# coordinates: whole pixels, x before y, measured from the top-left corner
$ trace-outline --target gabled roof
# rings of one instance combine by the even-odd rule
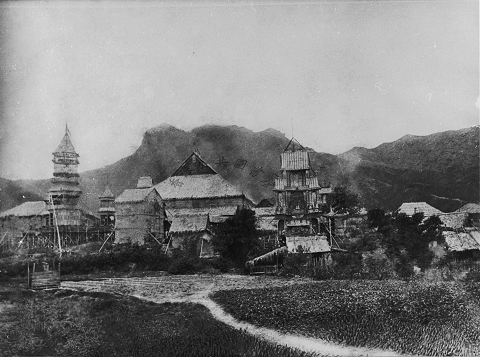
[[[54,154],[57,153],[73,153],[78,155],[75,150],[71,141],[70,134],[70,133],[67,126],[66,129],[65,134],[62,140],[54,152]]]
[[[408,202],[404,203],[399,207],[397,211],[400,213],[404,213],[409,216],[412,216],[413,214],[423,212],[425,217],[427,217],[435,215],[439,215],[443,214],[443,212],[433,207],[425,202]]]
[[[306,153],[306,149],[293,137],[292,138],[287,145],[284,150],[284,152],[291,151],[289,152],[301,151],[305,151]]]
[[[195,215],[175,216],[169,231],[173,233],[200,232],[205,230],[208,228],[209,218],[208,214],[198,214],[200,215]]]
[[[454,212],[458,212],[475,213],[480,213],[480,205],[476,203],[467,203],[467,204],[463,206]]]
[[[99,199],[113,199],[114,197],[114,196],[109,186],[110,185],[107,185],[104,191],[99,197]]]
[[[115,203],[129,203],[140,202],[144,201],[149,194],[154,190],[156,191],[157,195],[159,195],[157,190],[154,189],[156,188],[149,187],[151,188],[135,189],[127,189],[122,192],[115,200]]]
[[[28,217],[48,214],[47,206],[44,201],[33,201],[31,202],[27,202],[20,204],[20,205],[0,213],[0,218],[4,218],[10,216],[24,217]]]
[[[331,250],[330,246],[327,240],[324,236],[300,236],[296,237],[287,237],[286,242],[289,253],[298,253],[301,246],[303,253],[315,253],[330,252]]]
[[[171,176],[177,176],[198,175],[213,174],[217,174],[217,172],[203,160],[197,152],[193,152],[173,173]]]
[[[200,175],[174,176],[167,179],[154,186],[161,195],[163,199],[167,200],[176,199],[202,198],[225,197],[236,197],[243,196],[244,194],[218,174],[204,174]]]

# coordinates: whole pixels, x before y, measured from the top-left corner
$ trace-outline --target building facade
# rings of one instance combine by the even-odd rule
[[[162,198],[156,189],[151,186],[151,178],[141,177],[137,185],[137,188],[124,190],[114,201],[115,209],[115,244],[121,244],[130,243],[142,245],[148,243],[154,243],[162,244],[165,237],[164,230],[165,210]],[[149,188],[147,182],[150,182]]]
[[[331,193],[331,187],[321,187],[318,182],[317,174],[312,168],[307,150],[294,139],[292,139],[287,146],[281,155],[281,174],[279,178],[275,179],[275,186],[274,191],[276,195],[276,201],[275,218],[278,222],[278,234],[286,237],[309,236],[319,236],[323,234],[331,235],[331,220],[328,215],[329,211],[326,196]]]

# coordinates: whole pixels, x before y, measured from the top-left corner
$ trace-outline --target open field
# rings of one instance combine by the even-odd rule
[[[17,324],[15,337],[33,341],[47,331],[55,336],[56,331],[72,331],[55,338],[69,348],[69,355],[109,355],[146,355],[160,346],[169,346],[170,341],[193,341],[189,348],[199,352],[198,356],[233,355],[237,356],[264,355],[316,356],[321,355],[372,355],[382,356],[400,354],[442,355],[480,355],[480,284],[463,284],[453,283],[431,284],[410,283],[399,281],[330,281],[314,282],[304,279],[286,279],[263,276],[217,275],[188,275],[105,279],[87,281],[62,281],[64,288],[84,291],[61,290],[55,293],[33,292],[0,293],[4,308],[8,313],[5,327],[12,331],[12,321]],[[52,355],[64,355],[62,348],[46,343],[44,353]],[[237,345],[243,346],[240,354],[232,354],[222,347]],[[176,353],[175,347],[168,347],[173,355],[193,355],[187,350]],[[41,325],[27,323],[32,315]],[[170,327],[169,320],[178,324],[178,329]],[[116,345],[125,346],[116,353]],[[135,296],[156,304],[137,300]],[[14,299],[19,296],[20,305]],[[162,325],[169,331],[163,332]],[[165,340],[159,339],[165,333]]]
[[[48,356],[186,356],[277,356],[308,357],[312,354],[273,344],[230,327],[214,319],[204,306],[188,303],[172,303],[158,304],[142,301],[135,298],[102,293],[75,292],[67,290],[35,292],[4,288],[0,290],[0,356],[25,355]]]
[[[463,285],[456,283],[428,284],[410,283],[399,281],[324,281],[292,287],[282,287],[254,290],[218,291],[211,297],[229,313],[238,319],[259,326],[279,330],[286,333],[296,333],[352,346],[360,346],[385,349],[407,354],[434,355],[458,355],[469,356],[480,355],[480,284]]]

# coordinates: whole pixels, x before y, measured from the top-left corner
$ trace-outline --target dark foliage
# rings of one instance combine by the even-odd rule
[[[223,258],[231,261],[238,266],[243,266],[248,259],[253,258],[260,248],[259,237],[255,225],[255,212],[249,209],[241,208],[236,215],[228,219],[217,227],[212,242],[215,248]]]
[[[359,206],[360,204],[358,195],[353,192],[346,187],[342,186],[338,186],[333,189],[333,193],[327,196],[327,203],[336,213],[341,214],[354,214],[359,212]]]

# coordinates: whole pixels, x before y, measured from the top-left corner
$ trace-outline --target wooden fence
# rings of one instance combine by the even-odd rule
[[[43,271],[38,271],[36,264],[35,262],[31,268],[29,263],[27,268],[28,272],[27,277],[27,282],[28,288],[36,290],[51,288],[60,288],[60,265],[59,263],[57,269],[50,270],[47,264],[47,268],[43,267]]]

